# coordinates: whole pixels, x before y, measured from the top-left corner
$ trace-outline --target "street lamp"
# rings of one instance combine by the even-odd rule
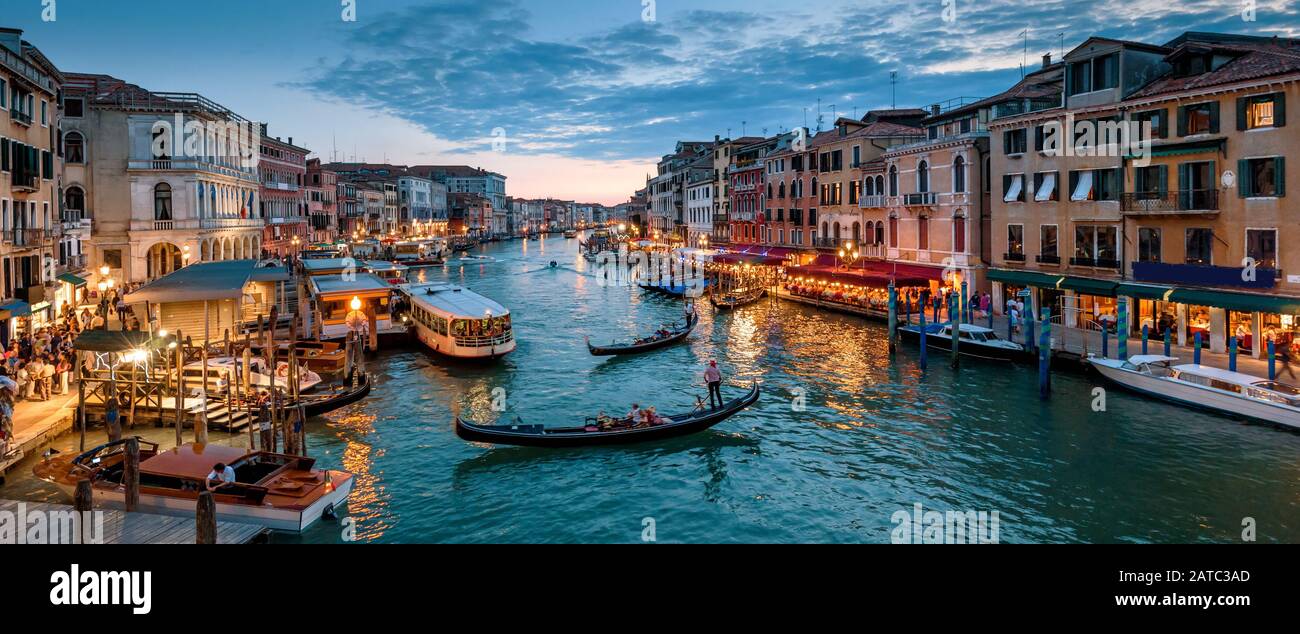
[[[839,250],[838,255],[846,270],[852,267],[860,257],[860,253],[856,248],[854,242],[848,242]]]

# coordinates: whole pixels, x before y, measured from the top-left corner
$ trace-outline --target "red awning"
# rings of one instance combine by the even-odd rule
[[[887,288],[892,280],[897,288],[928,286],[930,280],[915,276],[894,276],[880,271],[856,269],[850,270],[837,269],[833,266],[811,265],[802,267],[795,267],[787,269],[788,276],[813,278],[817,280],[875,288]]]
[[[929,281],[943,282],[943,268],[912,264],[882,261],[867,262],[867,268],[875,272],[909,278],[919,278]]]
[[[778,257],[764,256],[756,254],[736,253],[729,253],[727,254],[720,254],[713,257],[713,262],[723,264],[744,264],[759,265],[778,266],[784,264],[785,260],[783,257]]]

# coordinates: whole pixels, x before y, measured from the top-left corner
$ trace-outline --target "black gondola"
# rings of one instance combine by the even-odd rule
[[[724,293],[720,296],[711,294],[710,299],[711,303],[718,309],[733,309],[757,302],[765,297],[768,292],[764,289],[759,289],[755,291],[733,292]]]
[[[321,395],[303,397],[302,403],[305,414],[308,418],[322,415],[357,402],[369,395],[372,386],[369,375],[362,374],[356,388],[349,387],[344,390]]]
[[[670,332],[667,336],[637,344],[600,346],[593,346],[588,338],[587,343],[590,353],[594,356],[605,356],[628,355],[646,352],[665,347],[685,339],[693,330],[698,321],[698,317],[693,314],[688,317],[686,326]]]
[[[756,402],[761,394],[756,382],[745,396],[732,400],[719,409],[703,409],[687,414],[666,417],[674,422],[656,426],[627,426],[602,429],[595,419],[588,418],[584,427],[556,428],[525,424],[489,426],[466,423],[459,418],[455,420],[456,433],[462,440],[492,444],[552,448],[626,444],[655,441],[687,435],[706,430],[738,413]]]

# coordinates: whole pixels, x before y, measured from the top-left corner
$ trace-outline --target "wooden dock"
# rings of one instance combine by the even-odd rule
[[[196,544],[196,522],[194,517],[176,517],[137,512],[128,513],[119,509],[98,508],[91,512],[103,513],[103,544]],[[217,544],[241,544],[266,542],[271,531],[265,527],[252,524],[217,521]],[[0,499],[0,513],[7,512],[18,516],[19,504],[24,504],[28,517],[35,513],[75,513],[74,507],[67,505],[18,501]]]

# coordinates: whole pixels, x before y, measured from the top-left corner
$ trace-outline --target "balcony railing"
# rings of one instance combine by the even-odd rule
[[[1043,264],[1058,265],[1061,263],[1061,258],[1057,255],[1038,255],[1035,259],[1037,263]]]
[[[865,195],[860,198],[859,207],[862,208],[882,208],[886,206],[886,196],[882,195]]]
[[[906,206],[935,206],[938,202],[938,195],[934,192],[922,192],[918,193],[906,194],[903,198],[903,204]]]
[[[86,254],[79,254],[77,255],[66,255],[60,267],[63,272],[76,272],[86,269],[87,263],[87,259]]]
[[[1072,257],[1070,260],[1070,266],[1091,267],[1095,268],[1118,269],[1122,266],[1118,259],[1103,258],[1092,258]]]
[[[28,229],[18,228],[3,231],[3,241],[8,244],[18,247],[30,247],[45,246],[51,243],[54,237],[54,232],[46,229]]]
[[[128,162],[128,169],[138,171],[201,171],[236,178],[248,180],[256,180],[255,173],[251,170],[246,170],[215,163],[189,158],[181,158],[179,159],[166,159],[132,160]]]
[[[824,248],[835,249],[839,248],[844,241],[829,237],[817,237],[812,240],[814,248]]]
[[[1011,262],[1026,262],[1026,255],[1023,253],[1004,253],[1003,257],[1004,261]]]
[[[1187,190],[1164,192],[1146,192],[1126,193],[1121,196],[1121,209],[1125,212],[1137,214],[1173,214],[1187,212],[1217,212],[1219,208],[1219,189],[1203,189],[1201,190]]]
[[[11,179],[11,184],[14,189],[30,192],[39,190],[38,174],[21,174],[14,172]]]
[[[15,108],[10,110],[11,120],[18,123],[28,126],[32,125],[33,121],[32,115],[20,111]]]

